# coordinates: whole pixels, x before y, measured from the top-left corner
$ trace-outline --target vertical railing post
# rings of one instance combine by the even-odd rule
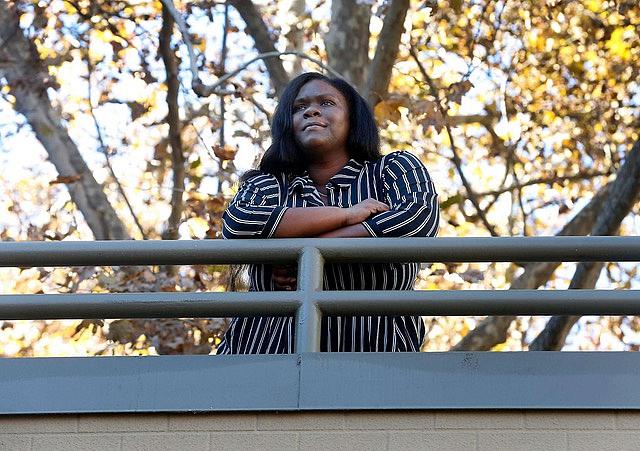
[[[296,314],[295,347],[295,353],[310,352],[320,352],[321,317],[321,313],[316,303],[315,294],[323,288],[323,277],[324,259],[318,249],[313,247],[304,247],[300,255],[298,266],[298,289],[301,296],[301,303]]]

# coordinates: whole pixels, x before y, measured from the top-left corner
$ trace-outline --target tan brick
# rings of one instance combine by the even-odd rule
[[[96,415],[79,415],[78,431],[82,432],[137,432],[164,431],[168,431],[168,416],[165,414],[100,414]]]
[[[615,415],[617,429],[629,429],[640,430],[640,411],[623,411],[621,412],[616,412]]]
[[[387,446],[387,434],[384,432],[361,432],[346,431],[342,432],[300,432],[300,449],[304,451],[311,451],[316,450],[320,451],[339,450],[356,450],[360,451],[369,450],[386,450]]]
[[[428,430],[434,428],[435,420],[435,413],[417,411],[413,412],[404,412],[384,411],[382,412],[347,412],[345,415],[345,425],[346,429],[352,429],[361,430],[365,429],[382,430]]]
[[[452,451],[455,450],[476,450],[476,432],[391,432],[389,435],[389,450],[407,451],[408,450],[423,450],[427,449]]]
[[[500,431],[482,431],[478,433],[478,450],[507,450],[511,451],[522,450],[542,450],[546,451],[557,450],[566,450],[567,444],[567,438],[565,432],[556,432],[512,431],[504,432]]]
[[[611,412],[565,411],[542,411],[538,412],[525,412],[525,424],[527,428],[538,429],[555,429],[578,430],[601,429],[615,429],[615,415]]]
[[[31,449],[31,436],[24,434],[0,434],[0,450],[7,451],[22,451]]]
[[[121,444],[121,436],[117,434],[100,434],[86,433],[84,434],[37,434],[32,436],[32,450],[37,451],[37,450],[48,451],[54,450],[59,451],[84,451],[89,450],[94,451],[98,450],[113,451],[120,448]]]
[[[572,432],[568,433],[568,449],[584,451],[592,450],[596,451],[609,450],[614,450],[618,451],[625,450],[636,450],[640,448],[640,433],[599,431],[601,432]]]
[[[45,433],[68,432],[76,432],[78,427],[78,417],[75,415],[26,415],[24,416],[16,416],[8,417],[0,416],[0,433]]]
[[[187,414],[177,414],[169,416],[169,431],[175,430],[188,431],[194,430],[209,431],[213,431],[256,430],[256,426],[257,418],[255,413],[241,413],[237,414],[233,413],[191,413]]]
[[[257,421],[257,430],[279,430],[283,431],[306,430],[325,430],[327,431],[344,429],[344,413],[322,412],[314,412],[310,413],[306,412],[289,412],[285,413],[264,413],[258,414]]]
[[[524,416],[522,412],[508,412],[486,411],[477,412],[463,411],[446,411],[435,413],[435,425],[436,429],[522,429],[524,426]]]
[[[226,433],[220,432],[212,432],[211,435],[211,450],[222,451],[226,450],[235,451],[239,450],[246,451],[250,450],[263,451],[274,451],[293,450],[298,448],[298,433],[272,432],[230,432]]]
[[[137,451],[190,450],[188,451],[208,450],[210,438],[208,433],[180,433],[177,432],[173,433],[127,433],[122,435],[122,449],[125,451]]]

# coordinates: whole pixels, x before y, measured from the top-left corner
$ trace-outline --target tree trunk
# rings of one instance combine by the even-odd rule
[[[179,91],[178,64],[170,42],[174,25],[174,20],[164,4],[162,10],[162,25],[159,40],[159,51],[165,66],[168,111],[166,120],[169,126],[169,143],[171,147],[173,182],[173,188],[171,198],[171,212],[167,223],[167,227],[163,235],[163,239],[178,239],[178,230],[183,210],[183,199],[185,187],[185,161],[181,136],[181,123],[179,118],[178,95]]]
[[[96,181],[77,148],[64,127],[59,113],[53,108],[46,92],[49,79],[47,71],[39,57],[34,44],[24,35],[19,27],[17,12],[6,2],[0,2],[0,59],[4,62],[0,68],[0,76],[6,77],[11,93],[15,98],[15,109],[24,116],[47,152],[50,160],[60,175],[71,178],[67,186],[72,200],[83,215],[96,240],[121,239],[129,239],[130,237],[125,227],[106,197],[103,186]]]
[[[304,29],[300,23],[289,23],[291,28],[288,34],[287,33],[288,43],[287,50],[290,51],[304,52]],[[305,0],[292,0],[289,10],[290,16],[295,18],[298,22],[304,15],[306,6],[305,4]],[[297,76],[303,72],[302,62],[302,58],[296,58],[293,63],[291,74],[293,76]]]
[[[277,51],[275,45],[267,27],[262,18],[258,9],[251,0],[229,0],[229,2],[240,14],[246,25],[246,32],[254,39],[256,48],[259,53],[264,53]],[[266,58],[264,62],[267,68],[277,96],[279,97],[289,80],[289,78],[280,59],[276,57],[272,58]]]
[[[622,221],[628,214],[633,207],[640,193],[640,139],[634,145],[625,162],[620,169],[614,182],[612,182],[610,200],[604,204],[603,209],[591,231],[591,235],[616,235]],[[564,315],[551,317],[544,329],[532,343],[528,349],[532,350],[561,350],[572,327],[581,316],[572,316]],[[594,288],[600,273],[604,264],[600,262],[581,262],[577,267],[573,278],[568,289]]]
[[[380,33],[374,58],[368,72],[365,92],[370,105],[373,107],[386,96],[394,65],[398,54],[401,37],[404,30],[404,24],[407,12],[410,6],[410,0],[393,0],[389,7],[383,23],[383,27]]]
[[[371,14],[371,6],[365,3],[360,3],[356,0],[332,0],[330,28],[325,40],[329,61],[329,65],[339,73],[362,93],[364,93],[366,74],[369,63],[368,55],[370,34],[369,29]]]

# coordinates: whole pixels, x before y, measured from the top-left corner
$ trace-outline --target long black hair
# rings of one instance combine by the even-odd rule
[[[343,95],[347,103],[349,112],[349,131],[347,141],[347,147],[350,157],[361,162],[368,160],[372,161],[377,159],[381,156],[379,146],[379,133],[371,109],[364,98],[345,80],[337,78],[331,78],[317,72],[309,72],[297,76],[288,83],[283,92],[273,117],[271,127],[272,143],[263,156],[257,170],[249,171],[243,175],[242,181],[258,173],[266,173],[276,175],[283,173],[290,174],[299,174],[307,170],[307,162],[303,151],[297,143],[294,136],[293,119],[293,104],[300,90],[304,85],[313,80],[319,80],[331,85]]]

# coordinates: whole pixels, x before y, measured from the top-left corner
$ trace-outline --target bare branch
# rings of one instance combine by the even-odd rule
[[[492,236],[499,236],[494,228],[489,222],[483,210],[480,206],[477,197],[465,175],[462,167],[462,163],[456,148],[450,125],[445,121],[445,127],[451,144],[452,154],[452,161],[459,175],[467,193],[467,196],[474,206],[481,221]],[[447,109],[443,107],[439,97],[437,89],[420,61],[417,53],[411,44],[409,50],[417,65],[425,82],[428,84],[431,94],[436,100],[436,104],[440,111],[442,117],[446,118],[448,115]]]
[[[533,179],[496,190],[478,193],[476,194],[480,197],[487,196],[495,196],[528,186],[540,184],[546,184],[550,185],[554,183],[561,183],[565,181],[577,181],[612,175],[613,170],[607,170],[605,171],[584,171],[569,175],[561,176],[552,175],[548,177],[542,177],[535,179]]]
[[[86,53],[87,70],[88,98],[89,111],[94,123],[100,147],[100,151],[104,154],[107,167],[111,176],[115,182],[119,192],[124,201],[135,224],[144,241],[148,239],[148,238],[138,219],[119,179],[116,175],[110,160],[109,150],[103,138],[101,127],[95,113],[92,100],[92,83],[91,79],[93,67],[88,50]],[[87,45],[90,46],[90,38],[89,36]]]
[[[274,51],[260,54],[243,64],[235,70],[226,74],[218,79],[214,84],[206,86],[201,86],[197,92],[198,95],[203,96],[208,96],[213,94],[217,94],[216,90],[228,80],[244,70],[253,63],[259,60],[266,60],[276,58],[285,55],[294,55],[300,58],[306,59],[314,63],[331,74],[333,76],[339,78],[345,78],[329,65],[324,63],[318,59],[297,51],[286,51],[282,52]]]
[[[189,62],[192,79],[192,84],[194,85],[200,84],[200,80],[196,63],[196,59],[188,29],[180,14],[175,7],[173,0],[160,0],[163,6],[163,13],[166,10],[173,20],[178,27],[181,33],[188,52]],[[163,15],[163,22],[164,20],[164,13]]]
[[[387,13],[384,19],[383,26],[379,36],[374,57],[371,64],[367,75],[366,90],[367,99],[372,107],[386,96],[393,68],[398,54],[400,41],[404,28],[404,23],[407,12],[410,6],[410,0],[392,0]]]

